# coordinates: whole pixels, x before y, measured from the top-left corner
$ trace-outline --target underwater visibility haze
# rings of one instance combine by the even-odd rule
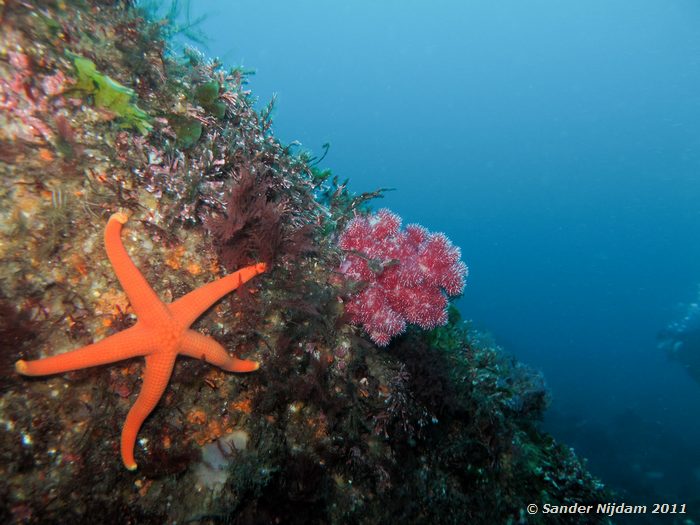
[[[700,65],[700,5],[689,0],[371,1],[158,2],[117,0],[28,2],[0,2],[0,515],[1,523],[386,523],[555,524],[584,523],[700,524]]]

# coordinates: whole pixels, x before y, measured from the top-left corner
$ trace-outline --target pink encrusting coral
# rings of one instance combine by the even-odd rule
[[[340,236],[338,244],[346,253],[339,270],[349,279],[363,284],[363,288],[346,303],[346,312],[353,324],[361,325],[373,341],[380,346],[386,346],[392,337],[403,332],[409,322],[426,329],[445,324],[447,320],[447,298],[462,293],[468,268],[460,259],[460,252],[443,233],[431,233],[419,225],[409,225],[401,231],[401,218],[385,208],[372,215],[357,217],[350,222]]]
[[[43,117],[52,112],[56,113],[64,104],[62,97],[58,97],[66,87],[66,76],[60,71],[47,76],[41,72],[45,67],[41,68],[23,52],[10,50],[0,64],[0,142],[17,140],[37,144],[51,142],[54,133]],[[0,47],[4,47],[0,42]]]

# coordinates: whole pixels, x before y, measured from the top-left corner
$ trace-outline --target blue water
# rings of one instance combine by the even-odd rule
[[[359,192],[384,187],[396,188],[381,203],[411,221],[445,233],[461,248],[471,273],[459,309],[516,357],[544,373],[553,396],[545,427],[589,459],[591,469],[614,487],[630,494],[631,503],[652,504],[652,496],[675,498],[678,503],[700,493],[700,385],[657,347],[657,332],[683,312],[677,304],[694,300],[700,275],[700,4],[695,0],[499,0],[396,0],[215,2],[194,1],[191,16],[209,15],[199,28],[210,38],[206,53],[257,71],[250,84],[262,107],[276,92],[275,133],[284,142],[296,140],[318,154],[324,142],[332,143],[324,163]]]

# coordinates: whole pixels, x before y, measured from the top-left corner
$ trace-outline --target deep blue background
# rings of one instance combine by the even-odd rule
[[[208,14],[200,27],[209,38],[207,53],[257,71],[250,84],[262,107],[276,92],[275,133],[284,142],[298,140],[317,154],[326,141],[333,143],[324,166],[349,179],[357,192],[383,187],[397,188],[382,202],[405,218],[446,234],[460,247],[471,272],[460,310],[522,361],[544,372],[554,400],[547,428],[589,457],[593,470],[620,486],[637,477],[647,485],[630,489],[667,491],[674,483],[700,495],[700,456],[695,445],[700,439],[700,386],[656,348],[656,332],[680,313],[678,302],[693,300],[700,273],[700,4],[695,0],[471,0],[354,0],[350,2],[264,0],[219,2],[194,1],[192,15]]]

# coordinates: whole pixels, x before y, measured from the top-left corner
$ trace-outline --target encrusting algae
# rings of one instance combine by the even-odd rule
[[[608,501],[608,493],[571,451],[537,428],[548,401],[542,379],[471,328],[447,302],[444,278],[429,293],[437,307],[428,331],[390,317],[400,311],[410,323],[422,313],[382,302],[386,322],[397,323],[376,346],[348,316],[348,303],[361,321],[383,324],[357,298],[368,285],[340,270],[346,254],[337,241],[357,216],[374,221],[368,202],[383,192],[353,195],[345,182],[318,167],[320,159],[274,138],[270,104],[258,114],[242,68],[227,69],[190,48],[178,54],[168,48],[176,19],[157,20],[129,1],[40,2],[0,1],[0,367],[0,522],[5,523],[200,523],[381,523],[391,521],[486,524],[522,522],[527,503],[545,501],[559,505]],[[395,276],[411,267],[381,260],[364,244],[352,253],[355,274],[373,279],[371,301],[390,301]],[[428,258],[420,271],[445,272],[440,248],[464,277],[459,255],[442,236],[399,229],[379,235],[412,235]],[[421,289],[405,279],[401,300]],[[106,224],[107,258],[101,239]],[[178,352],[194,358],[174,361]],[[536,515],[527,523],[546,523]]]

